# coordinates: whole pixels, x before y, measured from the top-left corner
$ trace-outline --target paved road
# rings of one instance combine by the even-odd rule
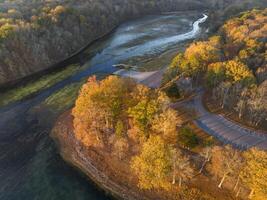
[[[200,92],[190,101],[185,104],[192,106],[197,111],[199,118],[194,121],[196,125],[202,129],[209,134],[215,137],[221,141],[226,144],[230,144],[239,149],[245,150],[252,147],[256,147],[262,149],[267,150],[267,135],[262,132],[258,131],[254,131],[243,127],[233,122],[228,120],[221,115],[213,114],[209,112],[203,107],[202,100],[202,92]]]
[[[256,147],[267,151],[267,133],[263,133],[259,131],[254,131],[244,127],[240,125],[225,118],[221,115],[214,114],[207,111],[203,106],[202,101],[203,91],[198,90],[196,96],[187,101],[179,102],[172,105],[174,107],[181,106],[190,108],[195,110],[198,114],[198,118],[194,122],[198,127],[202,129],[207,133],[213,136],[225,144],[230,144],[236,148],[243,150],[253,147]],[[156,71],[150,74],[146,74],[141,72],[137,72],[139,79],[135,76],[125,75],[135,79],[139,82],[152,88],[158,88],[161,82],[163,74],[163,70],[159,70],[161,71]],[[148,76],[143,76],[143,74],[146,75]]]

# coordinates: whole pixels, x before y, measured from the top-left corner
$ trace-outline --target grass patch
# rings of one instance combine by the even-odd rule
[[[172,102],[178,101],[181,97],[180,91],[176,83],[173,84],[169,87],[164,90],[164,91],[168,97],[172,100]]]
[[[55,111],[60,112],[70,108],[73,106],[78,95],[79,90],[84,83],[86,81],[84,80],[78,83],[74,83],[67,86],[66,86],[53,94],[44,101],[43,104],[44,105]]]
[[[178,143],[185,148],[191,149],[197,147],[200,143],[200,139],[192,129],[188,127],[184,127],[180,129],[178,136]]]
[[[82,69],[75,65],[71,65],[60,71],[56,72],[46,75],[35,81],[30,82],[22,86],[15,88],[3,93],[0,93],[1,98],[0,99],[0,106],[4,106],[13,103],[31,95],[41,90],[46,89],[65,79],[69,77],[79,70]]]
[[[201,152],[203,148],[207,147],[211,147],[215,145],[219,145],[218,141],[216,141],[214,137],[209,135],[201,130],[195,127],[195,125],[193,125],[193,127],[190,125],[186,126],[185,126],[180,129],[178,135],[178,144],[184,148],[185,148],[197,153]]]
[[[71,83],[73,84],[68,85],[54,93],[52,95],[45,99],[43,103],[41,104],[47,107],[56,112],[61,112],[71,108],[74,104],[76,99],[77,99],[79,91],[83,84],[87,81],[88,77],[85,77],[80,81],[76,83]],[[100,74],[94,74],[96,75],[98,80],[101,80],[107,76],[109,74],[102,73],[98,73]]]

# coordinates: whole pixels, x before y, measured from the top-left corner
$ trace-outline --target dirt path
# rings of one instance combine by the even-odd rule
[[[137,72],[139,71],[121,69],[112,74],[114,74],[119,76],[132,78],[139,83],[143,84],[151,88],[158,88],[160,87],[162,78],[164,73],[164,69],[156,71],[146,72]]]

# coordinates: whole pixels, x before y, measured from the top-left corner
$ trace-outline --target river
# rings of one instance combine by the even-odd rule
[[[99,190],[93,183],[77,171],[65,163],[60,157],[54,143],[49,136],[51,129],[56,118],[63,110],[57,111],[48,107],[41,106],[46,99],[61,89],[67,86],[80,81],[86,77],[95,74],[100,78],[119,70],[113,65],[122,64],[135,65],[138,70],[147,71],[163,67],[170,61],[169,59],[191,39],[198,38],[205,30],[200,28],[199,24],[205,22],[207,16],[192,12],[187,13],[182,13],[148,16],[127,22],[118,27],[115,32],[104,39],[92,45],[81,54],[82,65],[80,70],[71,76],[49,88],[39,92],[37,94],[18,102],[0,108],[0,200],[29,200],[33,199],[48,200],[77,200],[81,199],[94,200],[110,199],[104,192]]]

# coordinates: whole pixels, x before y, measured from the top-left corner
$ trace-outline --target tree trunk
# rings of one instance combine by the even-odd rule
[[[243,117],[241,110],[239,113],[239,119],[242,119],[242,115]]]
[[[235,191],[239,183],[240,179],[239,175],[235,185],[233,190]]]
[[[166,127],[164,125],[163,128],[164,126],[163,131],[164,136],[166,136]]]
[[[202,165],[199,171],[199,173],[203,173],[202,172],[205,166],[208,161],[209,160],[205,160]]]
[[[253,197],[254,193],[254,189],[252,189],[250,193],[248,198],[251,199]]]
[[[196,85],[198,85],[199,79],[199,72],[197,72],[196,81]]]
[[[240,193],[241,189],[241,188],[240,186],[236,194],[236,197],[238,197]]]
[[[224,183],[226,176],[226,174],[224,174],[222,179],[221,180],[220,185],[219,183],[218,188],[221,188],[223,183]]]
[[[182,185],[182,178],[180,176],[179,181],[179,187],[183,186]]]
[[[176,178],[175,173],[173,173],[172,184],[174,185],[176,182]]]
[[[226,101],[227,96],[230,88],[227,88],[225,92],[224,92],[222,104],[222,109],[224,109]]]
[[[255,126],[257,127],[261,121],[261,119],[259,119],[258,121],[257,119]]]
[[[176,162],[177,154],[176,150],[174,150],[172,159],[173,165],[173,177],[172,184],[174,185],[176,182]]]
[[[182,185],[182,178],[180,176],[179,181],[179,187],[183,186]]]
[[[241,119],[243,115],[243,104],[242,104],[240,109],[239,112],[239,119]]]
[[[108,117],[105,116],[105,122],[106,128],[109,128],[109,122]]]

